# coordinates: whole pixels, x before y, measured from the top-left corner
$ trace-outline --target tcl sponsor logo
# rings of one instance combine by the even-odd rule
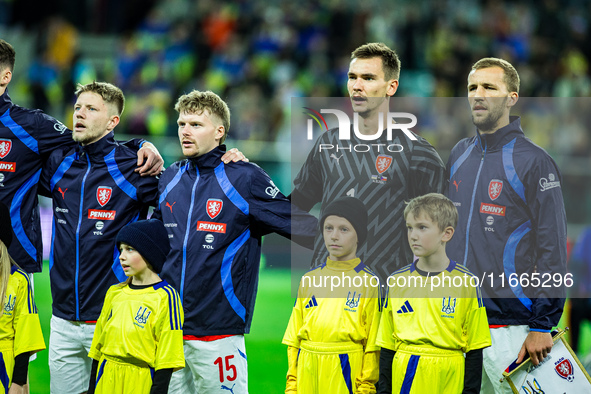
[[[197,231],[205,231],[219,233],[226,233],[226,224],[224,223],[216,223],[212,222],[198,221],[197,224]]]
[[[492,204],[482,203],[481,202],[480,213],[482,213],[496,215],[501,216],[505,216],[506,207],[504,206],[500,206]]]
[[[114,220],[115,219],[116,211],[108,210],[101,210],[89,209],[88,212],[88,219],[112,220]]]
[[[0,162],[0,171],[7,172],[15,172],[16,167],[16,163],[14,162]]]

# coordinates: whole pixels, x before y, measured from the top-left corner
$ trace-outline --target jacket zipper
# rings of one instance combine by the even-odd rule
[[[472,217],[474,210],[475,197],[478,186],[478,183],[486,154],[487,146],[486,144],[482,151],[480,163],[477,174],[476,178],[475,178],[473,190],[471,202],[467,224],[466,234],[465,253],[464,259],[462,264],[467,267],[467,261],[469,246],[470,229],[471,225]]]
[[[195,190],[200,178],[199,172],[197,167],[195,164],[196,179],[192,188],[191,197],[191,201],[187,220],[185,232],[185,236],[183,244],[183,253],[182,268],[180,286],[180,294],[181,302],[184,302],[184,290],[186,267],[186,257],[188,240],[191,227],[191,222],[195,199]],[[187,172],[189,169],[189,163],[187,163]]]
[[[80,319],[79,291],[79,285],[80,245],[80,232],[83,214],[84,192],[86,179],[91,168],[91,162],[87,154],[87,159],[88,167],[86,172],[83,178],[81,187],[80,200],[79,217],[78,224],[76,232],[76,262],[75,285],[76,313],[76,320],[79,321]]]

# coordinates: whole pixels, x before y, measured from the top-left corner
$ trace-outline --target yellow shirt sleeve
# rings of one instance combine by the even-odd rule
[[[372,287],[368,289],[369,291],[369,295],[365,301],[366,305],[363,311],[363,319],[366,327],[367,339],[364,348],[365,353],[379,351],[381,347],[376,343],[382,311],[381,299],[380,298],[379,289],[375,287]]]
[[[396,344],[393,336],[394,330],[394,324],[392,306],[392,301],[389,297],[389,292],[387,292],[385,299],[385,303],[382,311],[380,321],[376,342],[378,346],[389,349],[395,351],[396,349]]]
[[[489,327],[486,311],[481,296],[480,298],[477,293],[472,300],[472,306],[467,315],[463,329],[463,333],[466,337],[466,349],[462,349],[466,353],[472,350],[484,348],[491,346],[490,328]]]
[[[184,313],[179,294],[172,287],[168,286],[169,291],[160,306],[159,316],[159,320],[155,327],[157,331],[155,334],[157,341],[155,363],[155,370],[173,368],[175,371],[185,367],[185,362],[183,346],[183,335]]]
[[[14,356],[27,352],[35,353],[46,348],[45,345],[33,293],[29,275],[19,269],[10,276],[9,280],[17,280],[18,282],[15,306],[13,325],[15,333],[14,346]]]
[[[295,302],[286,331],[283,338],[282,343],[292,347],[299,348],[300,344],[300,340],[298,336],[299,332],[303,325],[303,302],[305,301],[302,297],[303,295],[301,283],[298,290],[298,297]]]
[[[89,352],[89,357],[98,361],[102,355],[101,350],[105,344],[101,343],[102,333],[106,323],[112,315],[112,310],[111,301],[113,297],[115,287],[120,285],[113,285],[107,292],[101,312],[96,324],[90,351]]]

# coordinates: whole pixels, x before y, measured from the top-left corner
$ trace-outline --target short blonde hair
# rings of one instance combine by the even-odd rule
[[[225,140],[230,127],[230,110],[227,104],[216,94],[211,91],[204,91],[193,90],[193,92],[180,96],[175,105],[175,109],[179,114],[184,113],[201,115],[206,110],[218,118],[224,128],[224,134],[220,140],[220,144],[224,143]]]
[[[106,82],[100,82],[94,81],[86,85],[78,84],[75,93],[76,97],[79,97],[82,93],[87,92],[96,93],[102,98],[105,103],[114,105],[117,111],[117,115],[119,116],[123,113],[125,101],[124,95],[121,89],[114,85]]]
[[[452,201],[443,195],[438,193],[431,193],[417,197],[408,202],[404,211],[404,218],[407,219],[408,215],[412,213],[415,218],[419,216],[422,212],[429,217],[434,223],[436,223],[441,231],[448,227],[456,228],[458,220],[458,212]]]

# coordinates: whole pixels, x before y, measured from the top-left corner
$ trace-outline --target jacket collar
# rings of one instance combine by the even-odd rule
[[[505,145],[517,137],[524,135],[520,123],[520,116],[510,116],[510,122],[508,125],[497,130],[491,134],[481,134],[477,129],[476,146],[480,147],[483,151],[486,147],[487,151],[502,149],[501,148]]]
[[[114,138],[114,132],[112,131],[106,135],[102,138],[96,142],[88,145],[83,146],[79,144],[77,145],[76,150],[79,157],[82,157],[86,155],[93,161],[98,160],[103,160],[103,157],[118,145]]]
[[[13,105],[12,101],[9,95],[8,94],[8,89],[6,89],[4,93],[0,96],[0,115],[2,115],[7,109]]]
[[[221,162],[221,158],[226,151],[226,146],[222,144],[209,152],[201,156],[194,158],[189,159],[192,164],[197,167],[200,172],[204,170],[211,169],[215,169]]]

